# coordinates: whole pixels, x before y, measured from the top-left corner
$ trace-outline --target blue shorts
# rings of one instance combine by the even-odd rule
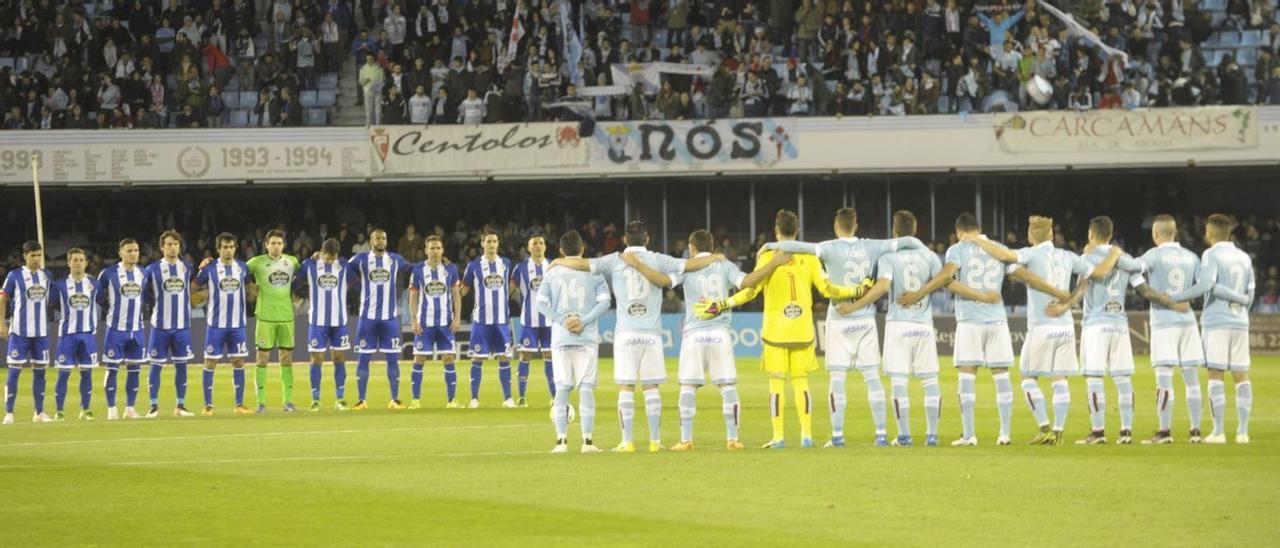
[[[322,353],[327,350],[344,351],[350,349],[350,338],[346,326],[327,327],[323,326],[309,326],[308,331],[308,351],[312,353]]]
[[[456,354],[454,336],[448,327],[425,327],[421,335],[416,335],[414,339],[414,348],[413,352],[415,356],[434,356],[438,354]]]
[[[8,365],[23,365],[29,363],[39,365],[47,365],[49,361],[49,337],[29,337],[17,335],[11,333],[8,338],[7,349]]]
[[[93,333],[77,333],[63,336],[59,338],[57,347],[56,368],[72,368],[77,367],[87,368],[96,367],[98,363],[97,341]]]
[[[470,354],[471,358],[485,358],[511,355],[510,331],[506,324],[490,325],[472,324],[469,342]]]
[[[367,354],[376,353],[400,353],[400,319],[382,320],[372,320],[360,317],[357,327],[357,353]]]
[[[245,327],[235,328],[224,328],[208,327],[206,334],[204,358],[216,360],[226,357],[235,358],[243,358],[248,356],[246,340],[246,331]]]
[[[551,349],[551,327],[522,327],[519,342],[518,350],[522,352],[549,352]]]
[[[175,362],[190,362],[195,358],[192,350],[190,329],[162,329],[156,328],[151,331],[148,348],[148,354],[152,364],[162,364],[170,361]]]
[[[128,332],[108,328],[103,346],[104,356],[103,360],[109,367],[124,362],[139,364],[146,362],[143,341],[143,334],[142,330]]]

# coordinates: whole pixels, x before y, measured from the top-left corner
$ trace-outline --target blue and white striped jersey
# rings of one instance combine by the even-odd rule
[[[361,292],[361,303],[359,313],[360,318],[372,320],[390,320],[398,317],[397,279],[400,272],[408,267],[409,263],[401,256],[395,253],[387,252],[380,255],[370,251],[355,255],[348,260],[348,264],[360,278]]]
[[[96,299],[98,290],[96,280],[87,274],[77,281],[71,275],[54,283],[54,292],[60,309],[59,336],[64,336],[72,334],[94,333],[97,327],[98,317]]]
[[[522,299],[521,326],[538,328],[550,326],[550,321],[543,315],[537,313],[534,305],[536,292],[543,281],[544,274],[550,263],[546,261],[539,263],[530,258],[514,265],[510,277],[516,284],[521,293]]]
[[[309,297],[309,325],[319,327],[345,327],[347,323],[347,294],[348,290],[347,263],[339,259],[329,262],[309,258],[302,262],[301,269],[308,285]]]
[[[106,321],[108,328],[120,332],[140,332],[143,328],[143,289],[145,281],[145,271],[140,267],[126,268],[119,263],[106,268],[98,276],[98,290],[106,296],[108,308]]]
[[[1201,317],[1202,328],[1207,331],[1214,329],[1247,329],[1249,325],[1248,311],[1255,297],[1256,285],[1252,261],[1249,255],[1230,242],[1219,242],[1202,253],[1201,266],[1195,286],[1171,298],[1177,301],[1186,300],[1204,294],[1204,306]]]
[[[947,249],[944,263],[957,265],[956,279],[973,289],[982,291],[1001,292],[1006,269],[1004,264],[989,255],[978,244],[967,242],[960,242]],[[1006,321],[1006,313],[1002,303],[985,303],[966,299],[956,296],[955,301],[955,314],[957,322],[971,322],[976,323]]]
[[[10,325],[10,334],[26,337],[48,337],[48,308],[52,298],[52,280],[48,272],[43,269],[33,271],[23,268],[9,272],[4,285],[4,293],[12,303],[12,317]]]
[[[551,343],[553,347],[568,346],[591,346],[599,343],[598,318],[607,311],[611,300],[607,283],[602,276],[555,266],[547,271],[534,297],[537,309],[552,320]],[[575,315],[583,321],[583,329],[577,335],[565,328],[562,320]]]
[[[190,286],[195,274],[191,265],[184,260],[170,262],[163,258],[150,264],[146,269],[144,286],[149,288],[149,296],[153,303],[150,323],[153,328],[170,330],[175,329],[190,329]]]
[[[1017,249],[1017,263],[1008,267],[1010,275],[1019,264],[1057,289],[1070,293],[1072,275],[1087,277],[1092,273],[1093,267],[1072,251],[1055,248],[1051,241],[1046,241],[1031,247]],[[1045,311],[1048,305],[1057,300],[1053,296],[1027,286],[1027,309],[1028,327],[1059,325],[1073,326],[1074,322],[1073,314],[1069,311],[1059,316],[1049,316]]]
[[[591,273],[603,275],[611,284],[616,303],[617,322],[616,333],[661,333],[660,312],[664,289],[653,285],[637,270],[627,265],[622,259],[620,253],[615,253],[589,261]],[[684,271],[685,261],[648,250],[641,246],[627,247],[623,252],[635,252],[651,267],[672,277],[673,285],[679,284],[679,277]]]
[[[509,284],[508,276],[511,263],[507,258],[498,256],[491,260],[482,256],[468,263],[463,276],[463,283],[468,286],[474,295],[474,303],[471,322],[483,325],[506,325],[509,321]]]
[[[1149,250],[1137,259],[1143,264],[1146,277],[1151,288],[1171,296],[1181,293],[1194,284],[1200,269],[1200,260],[1193,252],[1184,248],[1176,242],[1167,242]],[[1149,308],[1149,320],[1152,328],[1183,325],[1194,325],[1196,320],[1193,311],[1179,312],[1151,302]]]
[[[686,273],[680,281],[683,287],[686,309],[683,331],[687,333],[710,328],[728,328],[731,323],[731,311],[727,310],[711,320],[699,320],[694,313],[693,305],[702,301],[714,301],[726,299],[738,289],[746,275],[734,264],[728,261],[718,261],[699,271]],[[708,253],[700,253],[694,258],[708,255]]]
[[[1091,283],[1085,294],[1083,309],[1082,326],[1101,325],[1128,325],[1128,319],[1125,313],[1126,285],[1137,287],[1146,282],[1142,275],[1142,264],[1124,253],[1109,275],[1102,280]],[[1091,268],[1095,268],[1107,258],[1112,245],[1100,245],[1082,258]]]
[[[890,299],[885,321],[898,321],[919,323],[933,326],[933,317],[930,299],[925,298],[908,307],[903,307],[896,302],[899,297],[908,292],[917,291],[941,271],[941,261],[935,253],[923,248],[919,248],[888,253],[881,256],[876,267],[878,279],[889,280],[891,284],[888,295]],[[868,305],[865,309],[874,309]]]
[[[246,324],[246,302],[245,289],[249,269],[243,261],[235,260],[228,264],[216,259],[199,272],[197,282],[208,287],[208,301],[206,307],[206,319],[210,327],[222,329],[243,328]]]
[[[895,251],[913,249],[927,249],[916,237],[904,237],[886,240],[866,239],[854,237],[829,240],[815,244],[795,241],[775,242],[766,244],[765,248],[776,249],[793,253],[805,253],[815,255],[821,260],[829,278],[834,283],[850,287],[858,286],[865,278],[874,278],[876,267],[881,256]],[[836,306],[837,301],[832,300],[827,308],[827,321],[857,319],[874,317],[876,312],[873,306],[864,307],[847,316],[839,313]]]
[[[409,289],[419,291],[418,309],[414,311],[415,319],[423,328],[436,327],[448,327],[451,323],[454,315],[453,304],[453,289],[461,285],[461,280],[455,265],[441,263],[431,267],[426,261],[414,265],[409,284]]]

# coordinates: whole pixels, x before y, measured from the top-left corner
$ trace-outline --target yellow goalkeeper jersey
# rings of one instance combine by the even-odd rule
[[[813,255],[795,254],[789,262],[780,266],[760,283],[744,288],[730,298],[733,307],[748,302],[763,291],[764,297],[764,310],[762,332],[762,339],[767,343],[775,345],[797,346],[813,344],[815,337],[815,328],[812,310],[813,301],[812,291],[815,287],[825,297],[832,299],[847,299],[857,297],[856,289],[835,284],[828,279],[819,259]],[[774,251],[768,249],[758,257],[757,265],[767,264],[772,258]]]

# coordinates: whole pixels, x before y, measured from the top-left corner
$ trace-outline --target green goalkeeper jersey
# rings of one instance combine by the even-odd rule
[[[276,260],[265,254],[251,258],[247,264],[258,287],[258,291],[255,308],[255,314],[259,320],[279,322],[288,322],[294,319],[291,291],[292,283],[301,265],[296,257],[284,253]]]

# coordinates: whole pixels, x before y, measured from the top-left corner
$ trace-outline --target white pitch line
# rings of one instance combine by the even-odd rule
[[[545,451],[514,451],[510,452],[482,452],[423,454],[375,455],[320,456],[285,457],[273,458],[218,459],[190,460],[142,461],[93,463],[57,464],[22,464],[0,465],[0,470],[25,469],[43,469],[97,467],[107,466],[112,467],[178,466],[199,465],[253,464],[260,463],[351,461],[373,461],[420,458],[462,458],[496,456],[522,456],[548,453]]]
[[[265,437],[270,436],[298,436],[366,433],[389,433],[433,431],[528,427],[528,424],[502,424],[498,425],[474,425],[408,428],[323,430],[315,431],[250,432],[246,433],[185,436],[115,438],[88,440],[75,440],[27,442],[0,444],[0,449],[9,448],[77,445],[111,443],[156,442]]]

